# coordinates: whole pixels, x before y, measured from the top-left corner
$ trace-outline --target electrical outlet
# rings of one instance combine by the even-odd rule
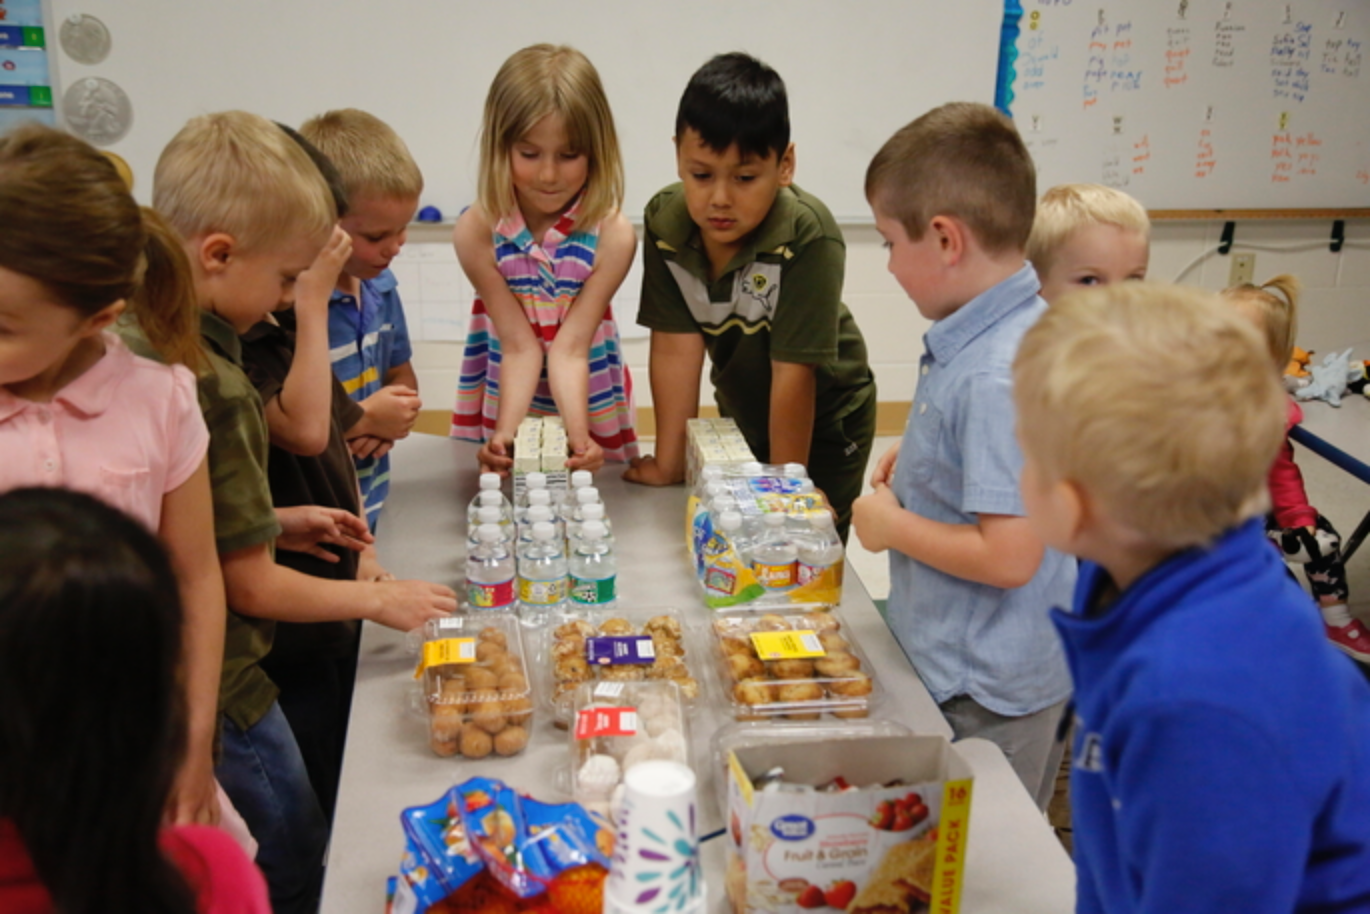
[[[1232,256],[1228,285],[1232,286],[1253,282],[1255,267],[1255,253],[1239,253]]]

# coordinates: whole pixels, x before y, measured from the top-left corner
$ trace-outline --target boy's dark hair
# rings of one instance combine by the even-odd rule
[[[333,198],[339,219],[346,217],[349,207],[347,190],[341,174],[333,161],[307,138],[290,126],[279,122],[273,122],[304,150],[319,170],[325,181]]]
[[[952,216],[967,224],[984,250],[993,254],[1024,250],[1035,218],[1037,170],[1012,121],[988,105],[958,101],[933,109],[896,132],[875,155],[866,173],[865,190],[868,201],[883,214],[901,223],[911,241],[920,240],[934,215]]]
[[[167,800],[185,747],[183,689],[177,673],[181,652],[182,613],[175,576],[158,540],[139,523],[90,496],[63,489],[19,489],[0,496],[0,820],[12,822],[57,910],[74,914],[193,914],[195,898],[182,875],[160,851],[158,840]]]
[[[754,157],[765,159],[773,152],[777,158],[783,156],[791,141],[786,87],[777,72],[757,59],[740,52],[717,55],[694,73],[682,96],[677,113],[675,132],[677,142],[687,128],[696,131],[709,148],[722,153],[735,143],[742,158]]]

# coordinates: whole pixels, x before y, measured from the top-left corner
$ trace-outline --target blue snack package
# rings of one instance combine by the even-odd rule
[[[614,831],[599,822],[577,803],[549,804],[530,798],[524,798],[523,805],[529,836],[528,851],[536,849],[554,875],[571,868],[593,863],[609,869],[614,839]]]
[[[392,907],[395,914],[424,911],[458,889],[483,869],[483,864],[467,840],[459,814],[460,798],[456,788],[451,788],[435,803],[404,810],[400,819],[407,843]]]
[[[557,872],[550,869],[541,854],[527,852],[528,831],[521,800],[516,792],[498,780],[478,777],[470,779],[454,788],[459,798],[459,812],[470,844],[493,876],[518,897],[526,898],[543,892]]]

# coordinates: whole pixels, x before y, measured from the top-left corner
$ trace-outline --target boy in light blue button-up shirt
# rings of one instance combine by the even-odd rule
[[[855,502],[853,526],[866,549],[891,552],[889,625],[958,737],[981,736],[997,742],[1041,808],[1050,800],[1062,746],[1055,736],[1071,686],[1061,648],[1047,613],[1054,606],[1068,606],[1075,580],[1075,562],[1046,548],[1029,526],[1017,484],[1023,460],[1015,436],[1011,367],[1020,339],[1045,309],[1035,272],[1023,256],[1035,209],[1035,168],[1011,121],[987,106],[955,102],[931,111],[897,132],[876,155],[867,172],[866,191],[890,255],[889,268],[932,327],[926,335],[913,407],[901,445],[882,457],[873,476],[874,493]]]

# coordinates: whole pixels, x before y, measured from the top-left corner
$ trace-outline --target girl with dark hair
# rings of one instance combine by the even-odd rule
[[[199,825],[162,827],[163,814],[185,747],[184,687],[180,681],[182,615],[176,577],[158,542],[142,525],[91,497],[62,489],[22,489],[0,496],[0,912],[22,914],[270,914],[263,877],[224,830]]]

